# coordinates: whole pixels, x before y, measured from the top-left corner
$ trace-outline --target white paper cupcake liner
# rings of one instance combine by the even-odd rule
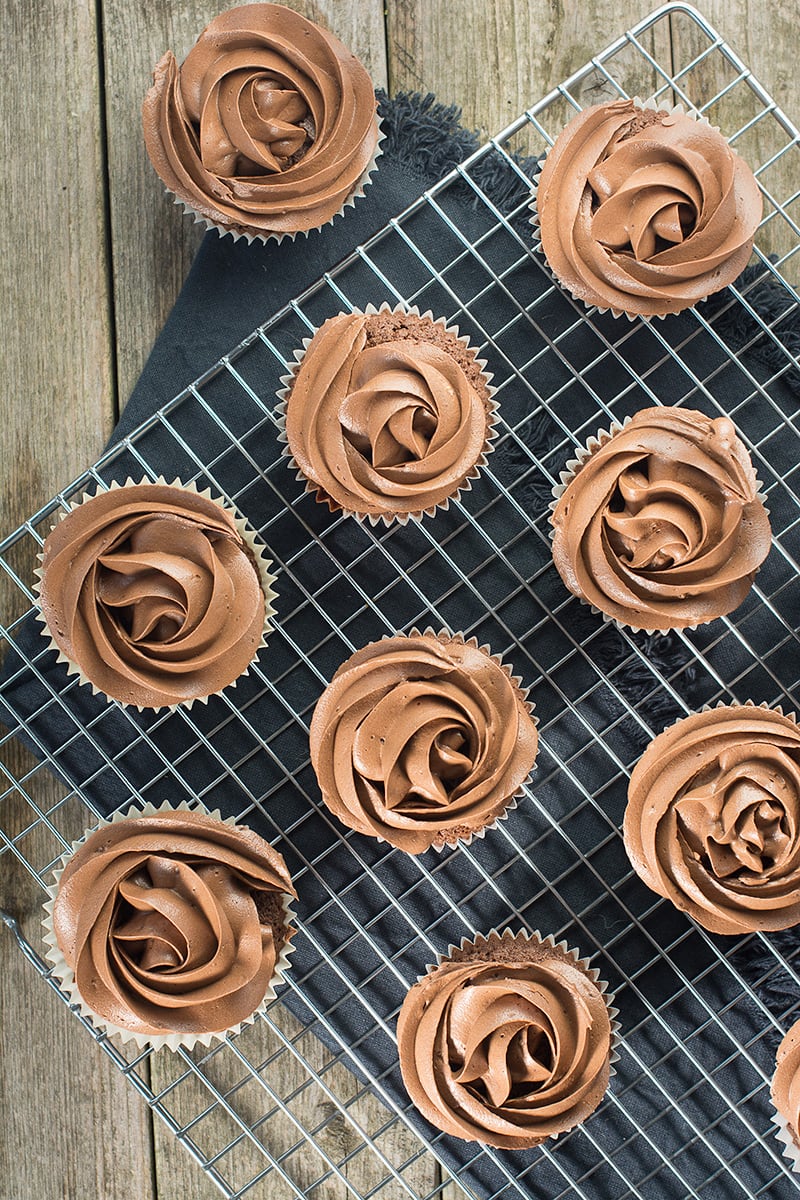
[[[713,712],[721,708],[728,708],[732,709],[745,708],[763,709],[771,713],[775,713],[796,725],[799,725],[795,711],[785,711],[781,704],[771,704],[767,701],[757,701],[749,698],[742,702],[720,699],[716,701],[706,703],[691,712],[677,718],[663,729],[662,734],[674,728],[694,715],[705,712]]]
[[[555,283],[588,311],[595,311],[600,314],[609,313],[615,318],[625,317],[630,323],[638,319],[645,321],[653,319],[663,320],[667,315],[675,315],[666,313],[648,314],[634,313],[612,307],[606,307],[589,302],[575,293],[561,280],[551,267],[542,246],[539,214],[537,201],[538,189],[543,166],[553,147],[549,145],[540,158],[531,185],[531,195],[529,203],[530,216],[529,221],[532,228],[533,248],[547,268],[548,274]],[[672,104],[650,98],[643,100],[635,95],[631,100],[638,109],[664,112],[670,115],[684,115],[719,132],[718,126],[712,126],[706,117],[699,113],[697,109],[682,103]],[[706,296],[688,305],[681,311],[705,302]]]
[[[800,1046],[800,1020],[796,1020],[785,1034],[777,1051],[773,1076],[770,1082],[770,1101],[773,1111],[772,1121],[776,1129],[776,1137],[783,1147],[782,1154],[791,1164],[793,1170],[800,1175],[800,1132],[778,1108],[775,1098],[775,1085],[778,1074],[782,1076],[780,1088],[782,1092],[786,1089],[791,1100],[800,1064],[798,1057]]]
[[[800,1175],[800,1147],[797,1142],[786,1119],[775,1110],[772,1117],[772,1122],[775,1127],[775,1136],[782,1146],[782,1157],[789,1161],[794,1172]]]
[[[185,484],[177,477],[170,483],[162,475],[153,480],[145,478],[135,481],[130,477],[122,484],[112,481],[107,490],[100,487],[83,492],[79,500],[70,500],[70,513],[106,490],[112,491],[125,487],[144,485],[162,485],[192,492],[214,502],[234,519],[237,530],[250,551],[265,601],[264,625],[260,639],[247,668],[220,691],[225,691],[236,686],[249,672],[259,653],[267,645],[267,638],[273,627],[272,619],[276,612],[275,603],[277,596],[274,577],[271,573],[272,560],[266,556],[267,548],[247,521],[222,497],[214,496],[209,488],[200,491],[194,482]],[[79,685],[87,685],[95,695],[139,711],[173,711],[178,708],[189,709],[195,703],[207,704],[213,693],[186,699],[171,705],[142,706],[128,703],[122,699],[110,697],[86,676],[80,665],[67,656],[53,635],[42,610],[40,598],[43,574],[42,567],[37,567],[34,573],[36,577],[32,587],[37,600],[35,619],[40,622],[42,635],[48,639],[49,648],[56,651],[57,661],[66,664],[68,676],[77,676]],[[51,532],[69,513],[61,510]],[[39,562],[43,561],[43,553],[39,553]]]
[[[222,237],[230,236],[235,242],[243,239],[249,244],[256,242],[264,244],[271,242],[280,243],[285,239],[293,242],[298,235],[307,238],[309,234],[333,224],[336,219],[344,214],[347,208],[355,206],[356,202],[364,196],[366,188],[372,183],[372,177],[378,168],[378,161],[382,153],[382,144],[386,137],[381,125],[380,119],[376,112],[375,123],[377,131],[377,140],[374,152],[367,166],[339,210],[330,218],[320,225],[304,230],[264,233],[243,228],[238,229],[216,222],[196,210],[189,201],[180,196],[171,189],[165,187],[166,194],[172,197],[174,204],[182,208],[184,216],[192,217],[195,224],[200,224],[207,230],[214,230]]]
[[[573,457],[567,461],[552,489],[553,500],[549,504],[549,537],[552,543],[555,534],[554,515],[560,501],[571,482],[581,471],[594,454],[628,426],[633,419],[634,414],[625,417],[622,422],[613,420],[608,428],[599,431],[588,439],[586,443],[573,451]],[[606,622],[621,630],[649,633],[665,633],[676,630],[691,632],[720,618],[714,617],[708,621],[677,625],[667,624],[660,628],[642,627],[630,622],[624,622],[600,609],[594,604],[570,591],[578,600]],[[763,489],[763,483],[758,479],[751,458],[752,480],[756,496],[769,516],[768,498]]]
[[[520,930],[516,932],[509,928],[500,930],[494,927],[486,934],[477,934],[472,938],[464,936],[458,945],[450,944],[445,952],[437,954],[436,962],[427,966],[425,971],[415,982],[420,983],[432,974],[445,962],[480,961],[470,959],[470,951],[474,950],[479,954],[486,952],[485,962],[489,963],[493,961],[490,948],[491,939],[497,939],[509,947],[519,940],[529,944],[539,944],[551,947],[572,959],[575,964],[595,985],[602,996],[608,1010],[611,1027],[609,1058],[609,1074],[611,1078],[616,1074],[615,1066],[620,1056],[618,1050],[620,1035],[619,1011],[615,1004],[615,994],[609,991],[608,982],[601,979],[599,969],[591,966],[590,959],[581,956],[578,950],[569,946],[566,940],[556,941],[554,934],[543,935],[538,931]]]
[[[54,869],[52,882],[47,888],[48,899],[44,904],[45,915],[43,919],[45,955],[62,990],[67,994],[71,1006],[76,1008],[97,1029],[119,1037],[123,1043],[134,1042],[139,1049],[167,1047],[174,1051],[180,1047],[190,1049],[197,1045],[208,1046],[214,1041],[222,1040],[254,1022],[276,996],[276,989],[283,983],[290,966],[290,957],[295,948],[291,936],[287,938],[277,958],[274,973],[262,1000],[249,1016],[223,1030],[196,1034],[186,1033],[144,1035],[117,1025],[96,1013],[85,1001],[77,987],[73,970],[66,961],[57,941],[53,926],[53,911],[61,876],[66,865],[88,838],[102,828],[131,818],[146,817],[168,812],[199,812],[234,828],[238,824],[234,818],[223,818],[219,810],[209,811],[199,803],[191,805],[183,801],[177,804],[165,802],[157,806],[147,803],[141,808],[134,806],[114,814],[108,819],[101,819],[96,827],[87,831],[61,856],[60,865]],[[281,898],[287,933],[296,921],[289,893],[282,893]]]
[[[280,379],[281,386],[276,394],[278,402],[276,409],[278,425],[278,439],[283,445],[282,453],[299,481],[304,483],[306,492],[315,495],[318,501],[327,505],[332,512],[339,512],[373,526],[413,521],[420,522],[424,516],[433,517],[437,510],[447,511],[451,502],[457,502],[463,494],[471,490],[473,480],[478,478],[499,433],[497,426],[499,405],[494,399],[496,389],[490,384],[494,375],[486,370],[487,362],[478,358],[470,346],[469,337],[460,334],[458,325],[448,325],[445,319],[435,317],[430,309],[422,313],[417,306],[383,303],[378,308],[369,302],[361,312],[368,317],[385,312],[401,314],[432,321],[464,345],[473,356],[488,395],[486,403],[487,430],[483,448],[480,456],[463,481],[450,495],[440,502],[420,510],[406,512],[360,513],[343,506],[309,478],[298,465],[291,452],[286,434],[286,404],[295,378],[314,335],[318,330],[303,339],[302,346],[294,351],[295,362],[290,365],[289,372]]]

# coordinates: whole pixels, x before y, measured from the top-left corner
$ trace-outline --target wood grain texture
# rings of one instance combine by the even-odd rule
[[[454,5],[417,0],[387,0],[387,31],[390,91],[406,89],[435,92],[440,101],[461,105],[464,126],[477,129],[485,136],[498,132],[521,112],[578,69],[625,28],[658,6],[657,0],[595,0],[590,4],[576,0],[469,0],[459,4],[454,26]],[[661,53],[666,44],[666,27],[660,26]]]
[[[96,457],[112,425],[114,392],[125,401],[177,293],[202,234],[166,196],[143,151],[139,110],[155,63],[170,46],[182,57],[221,0],[99,0],[101,22],[89,0],[40,0],[31,8],[0,0],[5,30],[21,51],[6,65],[2,145],[14,167],[7,181],[10,216],[0,227],[2,279],[14,313],[2,378],[5,431],[0,487],[4,534]],[[220,1193],[159,1120],[153,1131],[146,1106],[4,936],[0,940],[0,1094],[9,1099],[0,1146],[0,1199],[211,1200]],[[380,0],[290,0],[291,6],[333,29],[362,59],[378,84],[436,92],[440,100],[463,105],[465,125],[494,133],[657,4],[645,0],[387,0],[385,18]],[[303,1087],[304,1075],[276,1032],[261,1024],[242,1037],[251,1061],[269,1063],[256,1079],[227,1050],[214,1055],[203,1068],[256,1126],[217,1164],[221,1174],[238,1187],[261,1165],[258,1140],[279,1152],[296,1140],[295,1126],[280,1106],[264,1123],[269,1088],[275,1090],[358,1191],[365,1194],[387,1177],[384,1167],[373,1162],[348,1121],[316,1085]],[[800,87],[791,57],[797,32],[794,0],[706,0],[705,11],[791,115],[800,117]],[[421,1195],[432,1188],[437,1170],[428,1156],[412,1161],[417,1143],[394,1128],[379,1134],[388,1114],[308,1035],[299,1044],[309,1061]],[[186,1135],[208,1157],[244,1131],[219,1109],[206,1113],[210,1095],[173,1055],[163,1051],[153,1057],[149,1077],[177,1121],[192,1124]],[[662,62],[689,63],[704,45],[689,18],[676,16],[643,39],[643,45]],[[6,867],[0,873],[0,901],[23,917],[33,937],[41,897],[21,866]],[[616,78],[629,90],[647,91],[650,81],[641,56],[630,47],[615,59]],[[302,1144],[283,1164],[289,1178],[310,1186],[326,1165]],[[685,85],[710,98],[730,80],[707,64],[693,70]],[[800,172],[789,154],[769,171],[777,198],[793,194]],[[48,808],[60,799],[59,786],[41,770],[26,786]],[[246,1194],[254,1200],[278,1200],[292,1191],[273,1173]],[[725,102],[725,121],[750,119],[753,102],[740,87]],[[601,72],[593,73],[575,95],[584,104],[614,91]],[[762,162],[778,149],[767,126],[755,128],[747,142]],[[21,798],[4,800],[3,828],[22,829],[27,819]],[[334,1174],[310,1193],[317,1200],[341,1200],[348,1190]],[[46,861],[55,851],[39,831],[24,850]],[[776,218],[764,248],[783,251],[788,243]],[[0,583],[0,611],[6,620],[20,600]],[[278,1009],[283,1037],[301,1036],[292,1016]],[[6,760],[12,775],[32,768],[21,751]],[[76,813],[59,818],[64,835],[79,832]],[[30,579],[32,555],[26,551],[14,566]],[[400,1190],[391,1179],[375,1194],[393,1200]],[[441,1193],[450,1200],[464,1195],[454,1184]],[[36,82],[48,78],[46,98]]]
[[[114,422],[103,178],[104,153],[99,107],[99,62],[95,7],[87,0],[43,0],[32,7],[2,0],[2,28],[15,49],[3,71],[3,115],[0,126],[3,161],[14,165],[4,176],[4,217],[0,225],[0,288],[14,319],[4,338],[0,401],[5,423],[0,448],[0,507],[5,535],[97,456]],[[4,1099],[0,1160],[0,1195],[6,1200],[101,1196],[106,1200],[151,1199],[150,1116],[126,1081],[24,959],[5,931],[0,942],[0,1094]],[[22,920],[28,936],[37,941],[43,893],[27,872],[6,853],[0,873],[0,901]],[[62,798],[59,786],[46,771],[37,771],[27,784],[30,795],[46,809]],[[3,799],[3,828],[21,832],[31,819],[22,796]],[[0,611],[5,622],[21,611],[21,598],[3,572],[0,578]],[[57,850],[35,830],[20,845],[25,856],[47,862]],[[20,748],[4,747],[0,755],[9,773],[18,777],[33,767]],[[31,541],[13,557],[22,579],[31,579],[36,556]]]
[[[113,423],[110,360],[111,337],[106,273],[102,143],[98,109],[98,67],[94,7],[90,0],[44,1],[27,10],[12,0],[2,0],[3,28],[19,49],[3,70],[4,110],[0,136],[5,161],[15,166],[4,178],[4,216],[0,226],[0,288],[14,319],[12,336],[4,336],[1,386],[7,422],[3,436],[0,505],[6,529],[36,508],[96,456]],[[67,414],[72,435],[69,439],[46,436]]]

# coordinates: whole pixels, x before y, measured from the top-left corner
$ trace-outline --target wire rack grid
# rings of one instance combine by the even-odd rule
[[[0,700],[9,732],[0,739],[0,847],[7,869],[43,889],[61,853],[95,819],[131,802],[188,799],[250,822],[286,855],[300,894],[298,947],[283,997],[255,1024],[207,1051],[132,1053],[79,1019],[227,1197],[435,1196],[457,1183],[468,1196],[579,1200],[790,1197],[799,1193],[771,1130],[768,1088],[777,1040],[792,1012],[774,1013],[760,985],[800,977],[772,939],[715,940],[645,889],[631,872],[619,834],[629,771],[654,732],[699,704],[751,698],[787,705],[800,676],[795,616],[800,604],[797,420],[780,387],[798,366],[780,336],[800,307],[785,274],[800,243],[792,197],[772,194],[769,168],[799,147],[798,132],[703,17],[681,3],[654,13],[531,109],[104,457],[0,545],[0,562],[18,594],[19,610],[0,632],[7,651]],[[277,572],[280,614],[267,651],[239,685],[206,705],[164,714],[139,714],[85,695],[33,629],[32,565],[56,513],[85,490],[160,473],[212,486],[248,517],[270,548]],[[719,303],[664,322],[622,322],[576,305],[551,282],[531,245],[527,206],[531,165],[586,96],[634,93],[684,101],[711,115],[755,167],[765,193],[764,231],[781,230],[782,254],[756,252],[760,271]],[[340,829],[322,805],[308,759],[307,728],[319,693],[348,653],[384,634],[428,625],[461,630],[490,644],[530,687],[540,721],[541,749],[533,782],[507,820],[468,847],[412,858]],[[695,632],[645,638],[612,628],[564,592],[550,559],[546,500],[563,464],[594,430],[650,403],[677,403],[732,415],[757,464],[771,510],[775,545],[750,598],[736,613]],[[456,1144],[418,1118],[398,1081],[393,1026],[408,984],[452,941],[507,924],[550,931],[592,957],[616,996],[622,1027],[620,1058],[609,1094],[589,1122],[555,1142],[524,1155]],[[486,470],[459,502],[418,524],[371,529],[314,504],[280,452],[275,395],[295,349],[328,315],[383,300],[411,302],[459,325],[490,363],[500,405],[500,435]],[[690,24],[697,50],[684,63],[659,61],[657,34],[677,18]],[[37,931],[8,917],[23,951],[53,989]],[[784,299],[778,315],[765,320],[752,293],[768,277]],[[769,956],[763,979],[746,979],[739,967],[751,941]],[[734,351],[724,333],[731,310],[748,321],[744,344]],[[487,161],[506,174],[505,204],[485,182]],[[731,130],[724,115],[745,96],[753,114]],[[710,66],[722,83],[705,91]]]

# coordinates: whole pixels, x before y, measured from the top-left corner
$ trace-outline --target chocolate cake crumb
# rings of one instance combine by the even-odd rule
[[[663,124],[665,118],[668,114],[662,110],[643,109],[637,110],[635,115],[626,129],[622,140],[629,138],[649,127],[655,124]]]
[[[472,836],[476,831],[473,827],[465,824],[455,826],[449,826],[445,829],[437,831],[434,837],[432,844],[439,847],[453,843],[455,839],[462,840],[466,840]]]
[[[260,891],[253,894],[257,913],[261,924],[272,928],[276,955],[279,955],[282,948],[291,937],[294,932],[293,928],[288,925],[281,893]]]
[[[476,944],[470,944],[465,949],[455,948],[445,961],[462,963],[471,962],[487,964],[493,962],[508,964],[559,960],[576,964],[572,955],[557,945],[523,938],[503,938],[496,934],[491,934],[486,938],[480,937],[476,939]]]

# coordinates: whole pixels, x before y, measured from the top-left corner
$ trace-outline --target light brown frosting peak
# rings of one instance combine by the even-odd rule
[[[771,1097],[776,1110],[786,1123],[787,1129],[795,1145],[795,1155],[800,1154],[800,1019],[789,1030],[782,1040],[776,1055],[776,1067],[771,1083]]]
[[[450,498],[472,473],[484,450],[488,431],[487,392],[474,359],[457,338],[431,319],[385,312],[371,316],[356,312],[331,318],[315,334],[295,373],[286,402],[286,433],[291,453],[302,473],[338,507],[366,516],[420,513]]]
[[[409,989],[399,1014],[397,1031],[399,1058],[405,1085],[415,1106],[434,1126],[453,1136],[505,1149],[528,1148],[573,1127],[595,1110],[606,1090],[610,1074],[611,1024],[608,1008],[600,989],[570,953],[546,943],[490,935],[480,950],[456,952]]]
[[[248,1018],[260,1004],[272,979],[280,950],[294,931],[287,927],[280,897],[295,894],[283,857],[265,841],[246,827],[233,826],[200,813],[176,811],[118,820],[92,833],[68,861],[61,876],[53,910],[53,925],[58,945],[74,975],[77,990],[94,1013],[114,1025],[144,1036],[220,1032]]]
[[[50,634],[67,658],[102,692],[125,703],[145,707],[169,706],[218,692],[245,671],[258,650],[265,624],[265,598],[253,558],[230,513],[212,499],[184,488],[158,484],[137,484],[102,492],[73,509],[50,533],[44,545],[40,600]]]
[[[225,11],[208,25],[180,67],[170,51],[159,61],[143,109],[145,143],[154,167],[165,185],[199,214],[224,227],[268,235],[292,233],[318,227],[332,218],[356,189],[375,154],[378,138],[374,89],[365,68],[336,37],[287,7],[274,4],[251,4]]]
[[[771,545],[771,529],[748,454],[728,417],[712,419],[697,411],[658,406],[638,412],[629,423],[595,448],[578,468],[558,500],[552,516],[554,562],[568,589],[618,621],[642,629],[666,629],[703,623],[733,610],[743,601]]]
[[[632,772],[624,823],[625,846],[635,870],[651,889],[670,900],[712,932],[732,935],[758,930],[780,930],[800,922],[800,730],[792,719],[765,707],[746,705],[713,708],[683,719],[654,739]]]
[[[537,203],[543,251],[553,271],[568,290],[587,303],[625,312],[656,316],[681,310],[730,283],[746,266],[762,211],[762,198],[752,172],[713,126],[682,113],[639,109],[628,99],[586,108],[569,122],[546,158],[538,184]]]
[[[310,753],[325,803],[340,820],[358,832],[380,838],[412,854],[472,835],[501,815],[532,769],[538,747],[537,729],[514,682],[500,665],[475,645],[453,638],[414,634],[371,643],[343,663],[317,704],[310,729]]]

